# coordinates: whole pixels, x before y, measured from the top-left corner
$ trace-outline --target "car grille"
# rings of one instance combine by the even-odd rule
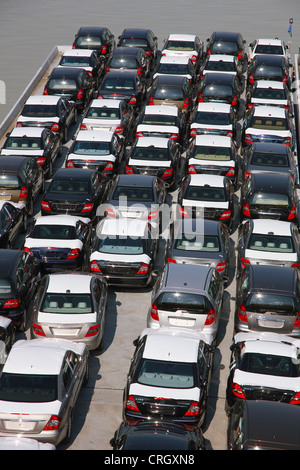
[[[289,390],[282,390],[266,387],[243,387],[243,390],[247,399],[256,400],[264,400],[280,402],[289,403],[294,395],[295,393]]]

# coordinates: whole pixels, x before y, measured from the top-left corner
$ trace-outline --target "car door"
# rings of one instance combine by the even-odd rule
[[[23,177],[25,181],[30,187],[30,189],[33,202],[34,201],[39,193],[41,188],[43,187],[44,178],[43,171],[37,163],[32,159],[28,159],[24,167]]]
[[[67,351],[63,361],[61,372],[61,376],[63,387],[63,392],[61,398],[61,413],[62,419],[67,420],[70,415],[75,404],[82,384],[82,378],[80,374],[79,359],[77,355],[72,351]]]
[[[207,402],[208,390],[210,381],[211,373],[211,362],[210,357],[209,346],[201,340],[199,343],[198,356],[197,362],[199,378],[199,386],[201,390],[201,397],[199,401],[201,401],[205,409],[206,400]]]
[[[222,304],[224,288],[224,285],[218,272],[218,271],[214,270],[211,277],[208,288],[208,293],[214,300],[214,306],[216,314],[217,321],[219,321],[219,316],[220,318]]]
[[[101,324],[101,329],[103,329],[104,328],[105,316],[107,301],[107,285],[105,281],[98,278],[94,280],[92,290],[93,288],[93,294],[96,306],[97,316],[97,323]]]
[[[60,148],[60,139],[59,135],[47,129],[45,129],[42,136],[43,140],[44,153],[46,154],[46,158],[51,160],[52,164],[54,161],[58,156]]]
[[[13,241],[17,234],[21,226],[22,222],[22,218],[18,209],[10,204],[4,204],[3,208],[0,214],[1,224],[0,224],[3,234],[7,234],[7,241],[9,241],[9,245]]]

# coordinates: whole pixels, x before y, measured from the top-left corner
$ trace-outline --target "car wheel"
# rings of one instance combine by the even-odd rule
[[[21,229],[22,233],[26,233],[28,228],[28,217],[27,213],[24,213]]]

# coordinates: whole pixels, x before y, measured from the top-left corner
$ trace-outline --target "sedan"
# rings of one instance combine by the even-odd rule
[[[105,64],[103,59],[99,58],[95,50],[81,49],[69,49],[64,52],[57,67],[62,67],[83,68],[92,76],[95,83],[95,89],[99,86],[105,72]]]
[[[39,194],[44,191],[44,176],[43,171],[34,158],[30,158],[23,156],[4,156],[0,158],[0,196],[2,200],[7,200],[12,202],[25,204],[28,217],[29,216],[33,216],[34,210],[34,203]]]
[[[231,105],[226,103],[204,102],[197,104],[189,117],[189,131],[190,137],[195,137],[196,135],[205,134],[223,135],[236,139],[236,114]]]
[[[71,437],[73,412],[82,385],[86,383],[88,378],[88,363],[89,353],[85,344],[81,343],[76,344],[70,341],[44,338],[31,340],[20,340],[14,344],[2,372],[0,380],[0,436],[11,436],[29,437],[45,443],[57,445],[64,440],[68,441]]]
[[[42,169],[46,177],[50,178],[52,175],[53,165],[56,159],[62,155],[62,145],[60,135],[48,129],[41,127],[29,127],[23,128],[19,127],[15,127],[7,136],[2,148],[0,155],[9,156],[17,155],[30,157],[34,158]]]
[[[165,56],[169,57],[170,56],[189,57],[194,65],[197,72],[198,71],[204,54],[204,45],[197,35],[191,34],[183,34],[172,33],[168,37],[164,42],[162,50],[162,57]]]
[[[2,249],[0,251],[0,315],[12,320],[17,327],[22,331],[26,331],[29,314],[29,307],[39,285],[41,275],[38,261],[31,255],[22,250]]]
[[[182,113],[189,113],[193,106],[193,86],[188,78],[179,76],[162,75],[155,78],[152,85],[148,91],[147,102],[148,105],[159,105],[163,104],[177,106]]]
[[[238,32],[214,31],[211,35],[207,40],[207,44],[206,55],[208,56],[212,54],[221,54],[232,55],[236,56],[239,62],[247,62],[247,56],[245,53],[245,46],[246,42],[243,38],[242,34]]]
[[[107,27],[94,27],[84,26],[80,27],[75,36],[72,47],[74,49],[82,49],[95,50],[100,58],[107,59],[111,54],[114,49],[115,45],[115,40],[114,36],[111,32]]]
[[[135,342],[136,348],[131,363],[124,391],[123,402],[123,419],[131,420],[144,419],[158,419],[162,421],[168,420],[190,426],[205,426],[205,421],[208,393],[212,368],[213,348],[200,333],[178,329],[177,331],[161,328],[157,330],[149,329],[143,330],[140,336]]]
[[[145,97],[146,87],[144,83],[136,72],[119,70],[115,72],[108,72],[105,76],[97,92],[97,98],[110,99],[125,100],[128,104],[132,106],[137,113],[140,109],[143,103]]]
[[[118,38],[117,47],[137,47],[142,48],[145,52],[149,62],[149,66],[150,70],[153,70],[156,64],[157,55],[158,51],[158,39],[151,29],[144,28],[125,28],[121,34]]]
[[[277,38],[260,38],[255,40],[249,44],[249,48],[248,57],[251,62],[253,60],[254,56],[259,55],[263,55],[282,56],[288,58],[289,54],[289,47],[281,40]]]
[[[262,105],[267,106],[278,106],[293,111],[290,91],[288,89],[286,84],[280,81],[268,80],[259,80],[255,82],[250,86],[248,88],[245,99],[245,106],[249,109],[253,107]]]
[[[238,76],[239,80],[241,81],[242,68],[240,63],[236,56],[232,55],[224,54],[212,54],[207,56],[205,61],[203,65],[201,66],[200,71],[200,79],[202,79],[205,74],[216,73],[221,73]]]
[[[272,55],[256,55],[251,62],[249,62],[247,74],[247,85],[250,85],[259,80],[269,80],[280,81],[286,84],[289,90],[291,86],[291,82],[289,66],[286,58],[282,56]]]
[[[150,75],[150,65],[148,57],[145,51],[140,47],[134,47],[126,46],[124,47],[120,46],[115,48],[111,56],[106,65],[106,73],[113,71],[121,70],[126,70],[135,71],[140,77],[144,81],[146,81]]]
[[[44,127],[60,135],[62,142],[66,142],[68,137],[68,132],[71,125],[77,123],[77,112],[75,102],[66,99],[60,96],[33,95],[27,99],[22,111],[18,117],[16,127]]]
[[[162,56],[160,60],[153,78],[155,78],[160,75],[168,75],[183,76],[190,80],[194,85],[197,79],[195,66],[190,57],[186,56],[173,56],[165,55],[167,56]]]
[[[28,225],[28,220],[27,215],[26,208],[25,204],[16,203],[4,200],[0,200],[0,248],[11,248],[15,240],[20,232],[26,233]]]
[[[39,261],[42,272],[47,272],[67,270],[86,269],[88,265],[89,258],[88,258],[91,239],[91,224],[90,219],[86,218],[60,214],[36,218],[24,240],[23,249],[32,255]]]
[[[240,103],[241,87],[237,76],[233,75],[229,75],[221,73],[215,72],[216,73],[205,74],[198,87],[197,88],[197,99],[198,103],[205,102],[214,102],[225,103],[230,104],[232,108],[236,111],[238,111]]]
[[[94,222],[96,218],[97,207],[102,203],[105,194],[107,182],[106,177],[100,174],[97,170],[89,169],[75,168],[71,169],[67,168],[60,168],[55,174],[51,182],[43,196],[41,204],[41,211],[42,215],[47,215],[66,214],[87,217]]]
[[[75,102],[77,110],[81,112],[88,106],[94,94],[95,84],[92,76],[87,71],[82,68],[59,67],[55,67],[52,71],[45,85],[43,95],[60,95],[70,100]]]
[[[89,350],[102,349],[104,338],[104,330],[108,290],[107,283],[103,277],[89,274],[61,273],[47,275],[43,277],[40,287],[34,300],[33,309],[33,319],[31,327],[31,338],[38,338],[43,337],[61,339],[68,339],[76,343],[81,342],[86,344]]]

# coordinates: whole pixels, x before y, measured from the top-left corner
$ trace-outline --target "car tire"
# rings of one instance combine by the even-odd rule
[[[28,217],[27,213],[24,213],[21,229],[22,233],[26,233],[28,228]]]

